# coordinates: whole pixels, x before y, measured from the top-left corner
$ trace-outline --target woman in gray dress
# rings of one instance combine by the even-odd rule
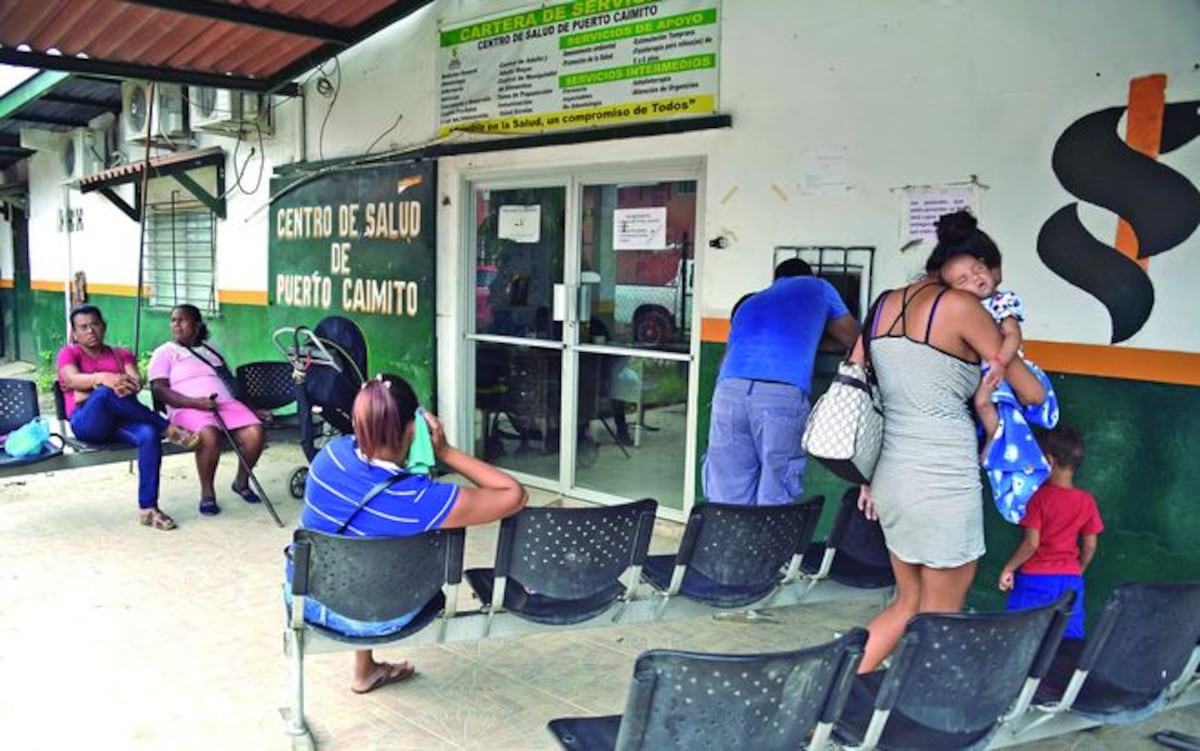
[[[983,258],[996,247],[989,237],[972,224],[939,221],[939,242],[926,265],[927,275],[903,289],[884,292],[873,321],[864,325],[864,336],[871,336],[870,357],[879,382],[885,416],[883,449],[870,486],[864,488],[859,504],[867,516],[881,521],[896,581],[895,599],[868,624],[869,638],[859,672],[873,671],[896,646],[909,618],[921,612],[959,612],[984,550],[983,503],[975,430],[969,403],[980,381],[980,364],[997,354],[1003,340],[993,320],[974,295],[944,287],[939,280],[940,266],[951,258],[965,254]],[[861,338],[851,358],[860,363],[865,359]]]

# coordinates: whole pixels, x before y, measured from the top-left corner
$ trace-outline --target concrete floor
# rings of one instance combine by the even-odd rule
[[[282,652],[281,555],[301,506],[285,492],[287,475],[303,458],[296,445],[269,446],[258,472],[286,525],[276,528],[265,511],[222,492],[222,515],[200,518],[192,458],[174,455],[163,462],[163,507],[181,526],[164,533],[137,526],[133,477],[125,463],[0,481],[0,731],[4,747],[25,751],[71,749],[227,749],[253,751],[290,748],[278,710],[287,700],[287,663]],[[449,645],[381,650],[387,660],[413,659],[420,673],[415,680],[360,697],[349,692],[349,654],[319,655],[308,660],[307,717],[321,749],[556,749],[545,725],[552,717],[620,712],[635,655],[648,648],[668,647],[710,651],[767,651],[818,643],[871,617],[877,599],[777,609],[775,622],[751,623],[697,619],[664,624],[600,628]],[[1200,735],[1200,706],[1166,712],[1140,725],[1081,733],[1028,745],[1035,749],[1156,749],[1148,734],[1163,727]],[[491,565],[495,526],[468,532],[467,565]],[[662,524],[653,548],[673,551],[678,525]],[[233,474],[233,455],[224,455],[217,487],[227,488]],[[535,503],[555,502],[555,498],[538,493]]]

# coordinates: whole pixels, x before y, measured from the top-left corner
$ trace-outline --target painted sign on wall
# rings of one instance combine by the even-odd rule
[[[576,0],[444,27],[439,32],[439,128],[442,135],[454,130],[500,133],[526,133],[617,124],[715,112],[717,104],[719,35],[718,0]]]
[[[313,326],[323,318],[335,315],[350,318],[361,328],[368,344],[368,368],[371,373],[395,372],[407,377],[423,400],[433,394],[435,269],[434,168],[430,161],[338,170],[312,178],[273,179],[269,252],[269,318],[275,326]]]
[[[1200,101],[1165,103],[1166,75],[1151,75],[1131,81],[1128,107],[1111,107],[1088,114],[1072,123],[1057,140],[1052,157],[1052,169],[1065,189],[1082,201],[1109,209],[1120,217],[1115,238],[1110,245],[1097,239],[1086,230],[1078,215],[1078,202],[1061,207],[1044,223],[1038,237],[1038,254],[1047,267],[1067,281],[1092,295],[1107,308],[1112,324],[1111,343],[1123,342],[1136,334],[1148,320],[1154,307],[1155,291],[1147,271],[1151,258],[1175,248],[1189,238],[1200,223],[1200,192],[1193,181],[1158,161],[1158,156],[1180,148],[1200,136]],[[1125,139],[1120,138],[1118,125],[1125,116]]]

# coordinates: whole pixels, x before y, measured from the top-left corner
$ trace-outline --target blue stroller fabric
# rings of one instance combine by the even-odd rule
[[[1050,474],[1050,468],[1033,433],[1032,426],[1050,429],[1058,425],[1059,409],[1056,395],[1048,377],[1039,367],[1026,361],[1027,365],[1044,387],[1047,396],[1043,402],[1028,406],[1022,406],[1006,380],[992,394],[991,399],[999,414],[999,427],[987,450],[983,465],[992,488],[993,497],[997,510],[1006,521],[1016,524],[1023,518],[1028,501]]]

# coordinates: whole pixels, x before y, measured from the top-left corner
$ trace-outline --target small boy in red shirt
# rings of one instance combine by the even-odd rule
[[[1063,637],[1078,639],[1084,638],[1083,572],[1095,555],[1098,534],[1104,529],[1094,496],[1073,486],[1073,474],[1083,461],[1084,449],[1082,437],[1075,429],[1061,424],[1055,429],[1041,434],[1037,440],[1051,467],[1051,475],[1031,498],[1020,524],[1026,535],[1001,571],[998,584],[1000,591],[1009,591],[1007,610],[1021,610],[1054,602],[1067,588],[1076,592],[1073,612]]]

